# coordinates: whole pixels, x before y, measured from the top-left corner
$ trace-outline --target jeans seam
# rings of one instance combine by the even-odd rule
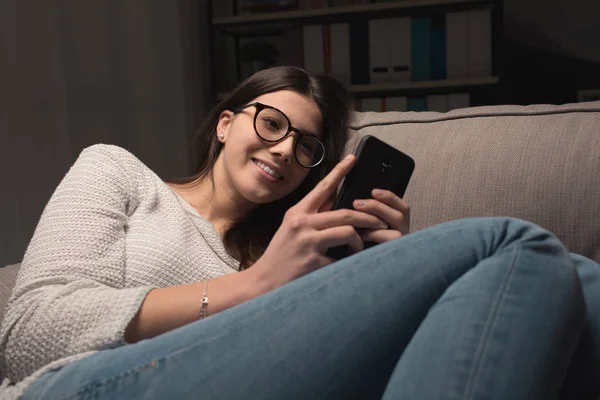
[[[108,378],[96,381],[91,382],[80,387],[73,393],[61,398],[61,400],[66,400],[75,398],[80,395],[92,389],[98,389],[107,384],[111,382],[116,382],[132,374],[133,373],[143,371],[148,369],[155,368],[163,359],[154,359],[148,363],[137,366],[117,375],[114,375]]]
[[[464,395],[464,398],[471,398],[473,394],[475,383],[481,371],[480,366],[487,352],[487,349],[490,342],[490,334],[493,330],[498,312],[506,296],[507,289],[514,274],[516,268],[517,260],[521,253],[522,249],[522,244],[516,244],[516,249],[515,254],[511,263],[510,272],[507,276],[500,292],[497,297],[497,301],[492,306],[492,311],[486,323],[485,330],[478,349],[475,356],[475,362],[467,379]]]

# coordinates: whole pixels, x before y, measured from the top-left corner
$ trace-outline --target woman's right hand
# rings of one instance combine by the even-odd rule
[[[364,212],[346,209],[331,211],[331,200],[339,184],[354,165],[355,158],[352,154],[343,160],[298,203],[287,211],[280,226],[263,255],[250,269],[261,282],[267,285],[268,291],[333,262],[326,254],[329,248],[342,245],[349,245],[355,253],[363,250],[363,243],[355,228],[386,229],[387,224],[375,216]]]

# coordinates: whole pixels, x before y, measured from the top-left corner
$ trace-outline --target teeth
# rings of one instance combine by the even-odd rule
[[[255,162],[259,167],[272,176],[278,179],[282,178],[281,177],[279,174],[266,165],[262,163],[259,161],[255,161]]]

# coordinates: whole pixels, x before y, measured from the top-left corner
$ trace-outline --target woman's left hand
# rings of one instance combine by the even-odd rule
[[[388,224],[388,229],[380,229],[374,230],[370,229],[362,230],[359,233],[364,242],[370,242],[383,243],[400,237],[409,233],[410,227],[410,207],[407,202],[388,190],[374,189],[372,193],[373,198],[354,201],[353,205],[356,210],[368,213],[374,215]]]

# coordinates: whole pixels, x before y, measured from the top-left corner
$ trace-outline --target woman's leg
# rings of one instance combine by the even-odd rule
[[[27,393],[26,398],[56,398],[79,395],[100,398],[200,398],[207,399],[378,398],[387,389],[388,398],[475,398],[495,376],[502,380],[484,393],[487,399],[535,399],[530,394],[555,394],[566,371],[565,363],[572,353],[584,319],[584,308],[580,285],[568,253],[555,237],[538,227],[520,220],[501,218],[482,218],[450,222],[417,232],[359,253],[290,283],[281,288],[241,305],[152,339],[112,350],[105,350],[43,376]],[[436,380],[420,380],[417,386],[401,378],[402,365],[412,353],[412,358],[422,358]],[[437,331],[450,338],[441,349],[434,343],[415,344],[424,331]],[[456,305],[448,308],[440,301],[442,297]],[[466,300],[449,296],[449,292],[461,294]],[[424,319],[425,327],[412,339]],[[461,335],[465,330],[469,337],[464,341]],[[427,374],[427,369],[412,375]],[[408,344],[407,357],[402,355]]]
[[[595,262],[580,255],[572,254],[572,259],[577,269],[584,293],[587,310],[586,322],[583,330],[574,356],[570,366],[563,386],[561,390],[561,399],[568,400],[572,399],[585,400],[590,399],[597,400],[600,396],[600,266]]]
[[[384,398],[433,399],[546,399],[557,397],[583,325],[584,310],[572,264],[565,254],[560,254],[541,239],[542,231],[525,229],[530,240],[519,240],[506,247],[498,249],[495,255],[481,260],[477,266],[449,285],[447,290],[432,307],[403,353],[390,380]],[[561,278],[547,269],[562,269],[570,278]],[[540,235],[536,241],[532,235]]]

